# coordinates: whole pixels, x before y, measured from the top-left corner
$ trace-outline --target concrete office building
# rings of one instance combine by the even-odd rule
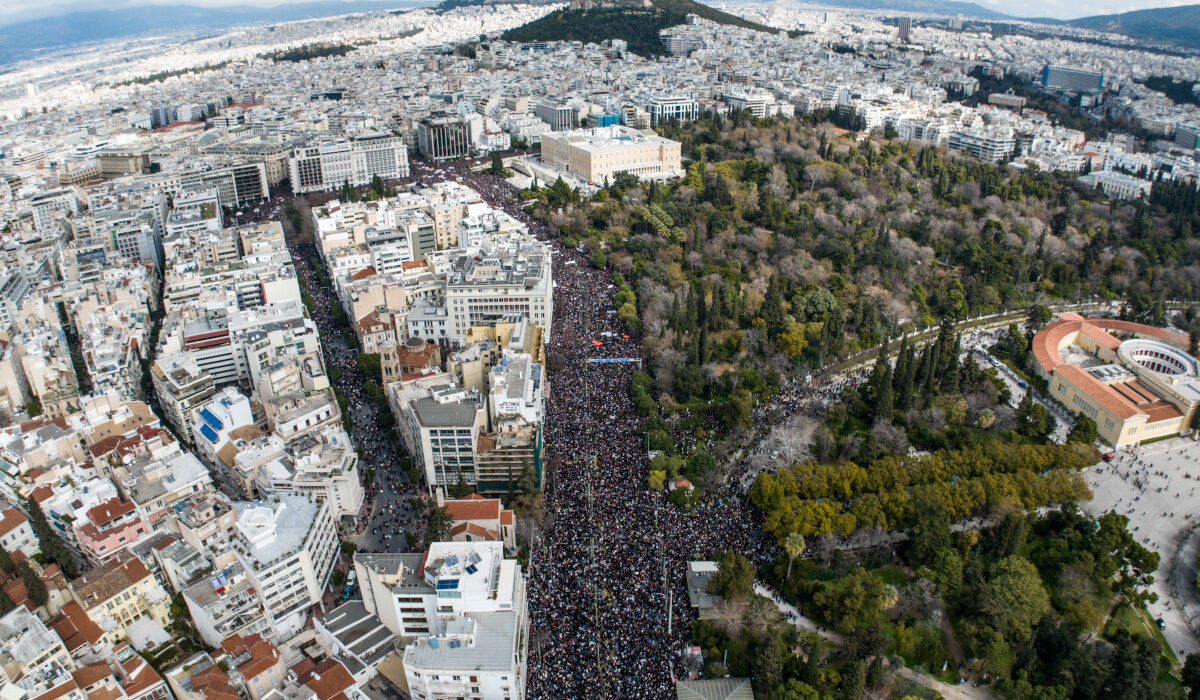
[[[1192,150],[1200,149],[1200,124],[1179,124],[1176,129],[1174,141],[1176,145],[1182,148]]]
[[[556,132],[574,129],[578,124],[576,110],[570,106],[545,100],[535,102],[532,109],[534,116],[546,123]]]
[[[370,184],[376,175],[384,179],[404,178],[409,173],[407,147],[401,137],[384,134],[372,134],[295,147],[288,165],[293,192],[300,193],[335,190],[345,185],[361,186]]]
[[[460,115],[441,114],[428,116],[417,123],[417,141],[420,152],[427,159],[437,161],[458,159],[468,156],[472,150],[472,140],[468,120]]]
[[[1060,66],[1052,66],[1048,64],[1042,69],[1041,80],[1043,86],[1049,89],[1076,92],[1101,91],[1104,87],[1104,73]]]
[[[898,18],[898,37],[901,42],[906,43],[910,43],[911,39],[912,23],[912,18],[908,16],[902,16]]]
[[[699,112],[699,105],[695,100],[689,97],[677,96],[652,96],[640,99],[638,105],[650,115],[652,126],[657,126],[672,119],[683,122],[697,119]]]

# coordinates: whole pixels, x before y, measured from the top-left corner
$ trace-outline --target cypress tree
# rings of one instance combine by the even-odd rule
[[[18,572],[26,586],[27,595],[39,606],[44,605],[48,599],[48,593],[44,583],[40,580],[27,561],[23,560],[17,566]]]
[[[905,397],[903,391],[906,376],[910,370],[910,361],[908,339],[906,334],[902,339],[893,376],[892,389],[893,399],[898,407],[902,409],[907,408],[908,401]]]
[[[891,424],[893,415],[893,383],[894,375],[892,367],[885,362],[885,370],[883,378],[880,384],[880,389],[879,393],[876,397],[876,402],[874,408],[874,417],[876,421],[882,421]]]

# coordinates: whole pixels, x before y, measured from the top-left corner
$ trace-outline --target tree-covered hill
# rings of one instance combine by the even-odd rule
[[[506,32],[501,36],[504,40],[516,42],[555,41],[579,41],[587,43],[598,43],[611,39],[623,39],[631,52],[648,57],[663,54],[664,48],[659,37],[660,30],[685,23],[688,13],[717,23],[773,33],[777,30],[716,9],[691,0],[652,0],[652,6],[646,7],[635,3],[612,5],[584,10],[565,9],[553,12],[544,17]]]
[[[1200,47],[1200,3],[1176,7],[1165,7],[1133,11],[1116,14],[1091,16],[1068,21],[1070,25],[1082,28],[1122,34],[1132,38],[1156,42],[1168,42],[1190,47]]]

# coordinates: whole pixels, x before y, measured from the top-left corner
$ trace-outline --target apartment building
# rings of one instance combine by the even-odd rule
[[[525,596],[525,580],[519,562],[503,558],[503,545],[499,542],[443,542],[432,544],[426,554],[423,570],[424,579],[436,590],[439,615],[438,632],[417,639],[406,647],[403,654],[404,670],[413,700],[449,700],[462,697],[472,697],[484,700],[508,700],[524,698],[528,649],[528,619]]]
[[[187,440],[192,440],[192,430],[198,411],[215,395],[215,384],[211,375],[199,367],[190,352],[179,352],[157,357],[150,368],[152,384],[158,401],[165,412],[165,417],[177,435]]]
[[[82,575],[70,583],[72,597],[105,632],[117,636],[124,636],[127,627],[138,620],[149,619],[160,625],[169,625],[169,596],[142,561],[128,552],[122,552],[118,556]]]
[[[109,561],[131,547],[151,530],[132,501],[113,498],[87,510],[85,519],[73,523],[77,544],[80,551],[93,565],[100,565]]]
[[[304,629],[309,608],[318,603],[332,571],[340,546],[328,503],[316,503],[303,496],[281,496],[268,502],[236,502],[232,504],[239,515],[229,547],[254,583],[254,587],[262,599],[272,630],[272,640],[285,641]]]
[[[39,543],[28,519],[22,512],[14,508],[6,508],[0,515],[0,547],[9,554],[19,551],[29,558],[40,551]]]
[[[233,636],[247,637],[254,634],[270,636],[274,633],[262,598],[255,587],[256,583],[239,561],[232,561],[227,565],[214,570],[187,586],[183,592],[183,597],[197,631],[206,644],[217,647],[227,638]]]

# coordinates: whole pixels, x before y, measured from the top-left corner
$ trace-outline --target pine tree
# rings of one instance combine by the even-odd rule
[[[0,569],[6,574],[11,574],[15,571],[15,566],[11,557],[7,551],[1,548],[0,549]]]

